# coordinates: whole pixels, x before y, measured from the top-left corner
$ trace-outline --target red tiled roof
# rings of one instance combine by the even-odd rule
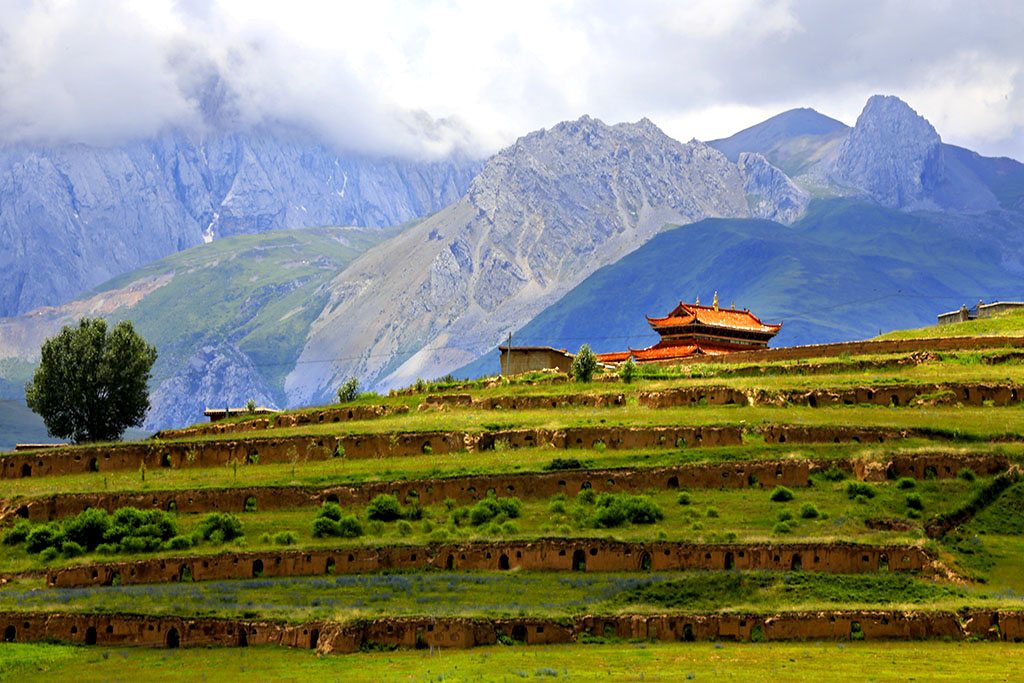
[[[685,358],[695,355],[720,355],[737,351],[750,350],[750,346],[738,344],[720,343],[699,340],[687,343],[676,343],[663,341],[647,349],[631,350],[631,354],[638,361],[668,360]]]
[[[613,352],[598,354],[596,354],[596,357],[599,362],[607,363],[620,362],[624,361],[631,356],[631,351],[625,351],[623,352]]]
[[[689,324],[695,320],[700,324],[759,332],[777,332],[782,324],[772,325],[766,324],[748,311],[720,308],[691,304],[685,304],[681,303],[667,316],[663,318],[646,317],[653,328],[668,326],[676,326]]]

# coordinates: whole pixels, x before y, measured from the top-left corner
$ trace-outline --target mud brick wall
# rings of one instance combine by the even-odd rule
[[[169,647],[240,647],[270,644],[317,650],[322,653],[356,652],[365,644],[405,647],[465,648],[496,643],[500,634],[529,645],[575,642],[583,635],[666,641],[751,640],[756,637],[771,641],[848,640],[862,635],[865,640],[889,640],[962,639],[973,637],[1014,642],[1024,640],[1023,613],[991,610],[967,610],[960,613],[923,611],[867,610],[829,610],[761,614],[757,613],[583,616],[568,621],[536,618],[479,619],[452,617],[430,618],[419,617],[371,619],[346,624],[316,620],[292,626],[271,622],[224,619],[164,617],[123,614],[0,613],[0,633],[6,642],[60,641],[87,645]]]
[[[987,402],[1000,407],[1019,403],[1024,397],[1024,387],[1019,385],[989,384],[917,384],[910,385],[879,387],[855,387],[839,390],[822,389],[795,391],[742,390],[729,387],[684,387],[651,392],[641,392],[638,396],[639,405],[651,408],[664,408],[696,405],[702,403],[709,405],[778,405],[792,404],[818,407],[862,404],[892,406],[907,406],[918,400],[947,404],[982,405]]]
[[[47,571],[47,585],[60,587],[178,582],[190,574],[195,581],[265,577],[360,573],[397,569],[499,570],[518,569],[554,571],[619,571],[695,569],[756,569],[820,571],[834,573],[853,573],[879,570],[920,571],[929,567],[933,559],[925,550],[912,546],[878,546],[854,544],[747,544],[629,543],[603,539],[543,539],[536,541],[452,544],[415,546],[356,547],[309,551],[270,551],[175,557],[81,565]]]
[[[201,513],[213,511],[243,512],[249,500],[260,510],[286,509],[319,506],[326,502],[334,502],[344,506],[366,504],[377,495],[390,493],[402,500],[416,499],[422,504],[439,503],[450,497],[460,503],[477,501],[492,492],[496,495],[513,495],[523,498],[546,498],[559,493],[574,495],[586,487],[598,493],[634,490],[688,488],[738,488],[750,486],[807,486],[811,462],[807,460],[785,460],[694,464],[642,469],[573,470],[533,473],[482,475],[436,479],[377,482],[351,486],[311,487],[259,487],[133,492],[103,492],[56,495],[1,507],[0,524],[19,517],[42,521],[72,516],[90,507],[111,512],[121,507],[172,509],[180,513]]]
[[[47,476],[139,468],[144,463],[149,468],[171,467],[175,468],[224,466],[233,463],[288,463],[295,457],[300,461],[329,459],[338,455],[340,446],[345,458],[367,458],[416,455],[425,453],[444,454],[456,452],[493,449],[499,440],[509,447],[591,448],[600,443],[611,449],[633,448],[737,445],[742,443],[742,430],[737,427],[655,427],[651,428],[591,427],[562,430],[527,429],[477,433],[444,431],[356,434],[341,436],[270,438],[241,440],[162,443],[129,443],[112,446],[64,449],[42,452],[9,454],[0,459],[0,478]]]

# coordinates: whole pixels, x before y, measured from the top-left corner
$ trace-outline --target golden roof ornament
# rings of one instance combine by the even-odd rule
[[[713,303],[713,307],[716,312],[718,311],[718,302],[717,291],[715,291],[714,296]]]
[[[700,306],[700,303],[699,294],[696,298],[696,305]]]

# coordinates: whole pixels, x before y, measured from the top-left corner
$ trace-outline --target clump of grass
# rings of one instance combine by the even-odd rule
[[[899,489],[911,489],[916,487],[916,482],[913,478],[907,477],[903,477],[897,480],[896,487]]]
[[[770,495],[770,500],[773,502],[787,502],[793,500],[794,494],[792,490],[783,486],[776,486]]]
[[[692,501],[691,496],[688,492],[683,491],[678,494],[677,501],[679,505],[685,506],[690,505]]]

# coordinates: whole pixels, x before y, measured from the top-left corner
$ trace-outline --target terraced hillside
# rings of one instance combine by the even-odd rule
[[[1024,482],[1018,474],[1024,450],[1024,350],[1019,339],[945,338],[941,341],[857,346],[827,358],[769,352],[733,363],[648,368],[629,384],[610,372],[585,385],[553,373],[477,381],[424,383],[388,396],[364,395],[352,403],[163,432],[144,442],[19,452],[0,456],[0,633],[0,660],[28,675],[66,671],[95,678],[133,670],[151,677],[179,675],[181,666],[216,665],[223,678],[300,669],[316,675],[429,678],[614,675],[674,678],[717,668],[747,675],[855,676],[865,661],[932,656],[931,665],[982,660],[977,675],[1006,674],[989,657],[1019,661],[1024,633]],[[159,658],[133,646],[205,649]],[[254,647],[246,659],[232,658],[221,648]],[[768,642],[757,651],[740,643]],[[340,655],[311,660],[310,652]]]

